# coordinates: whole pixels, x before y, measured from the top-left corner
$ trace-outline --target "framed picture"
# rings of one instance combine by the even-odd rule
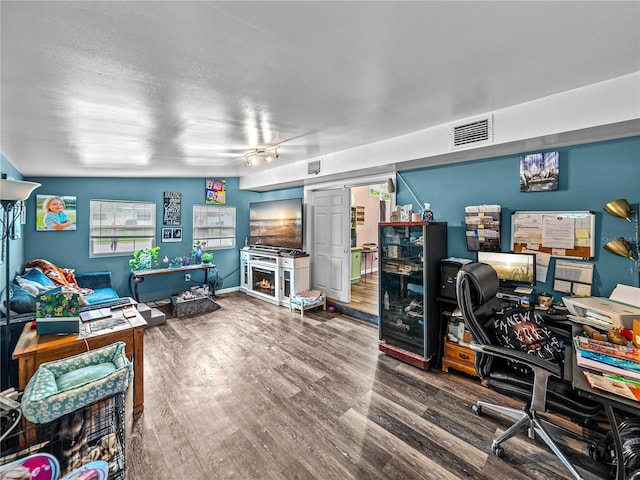
[[[36,231],[65,231],[76,230],[76,211],[77,199],[75,196],[63,195],[42,195],[38,194],[36,197],[37,212],[36,217]]]
[[[210,205],[222,205],[226,204],[226,185],[224,180],[206,179],[205,182],[205,204]]]
[[[181,225],[181,192],[164,192],[163,201],[163,225]]]
[[[529,154],[521,156],[520,163],[520,192],[526,192],[549,191],[558,190],[559,170],[559,151]]]
[[[178,242],[182,242],[183,232],[182,227],[174,227],[170,228],[166,227],[162,227],[162,237],[161,242],[166,243],[172,242],[174,243]]]

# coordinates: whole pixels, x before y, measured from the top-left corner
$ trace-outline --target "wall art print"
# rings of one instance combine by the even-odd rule
[[[51,231],[76,230],[76,217],[77,197],[66,195],[45,195],[37,194],[36,199],[37,212],[36,215],[36,231]]]
[[[226,204],[226,186],[224,180],[219,180],[207,179],[205,182],[205,204],[210,205],[219,205]]]
[[[533,192],[558,190],[559,172],[559,151],[552,151],[554,152],[527,154],[520,157],[520,192]]]
[[[183,228],[166,228],[162,227],[162,237],[161,242],[165,243],[169,242],[170,243],[182,242],[183,234]]]
[[[181,192],[164,192],[163,199],[163,225],[172,225],[177,226],[181,224]]]

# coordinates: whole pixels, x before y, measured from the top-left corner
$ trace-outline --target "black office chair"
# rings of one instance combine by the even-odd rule
[[[461,268],[456,279],[456,294],[459,308],[473,340],[471,346],[475,352],[475,366],[478,374],[487,387],[512,398],[517,398],[526,402],[522,410],[478,401],[472,409],[478,416],[484,408],[509,416],[518,421],[494,439],[491,448],[493,453],[499,457],[503,456],[502,442],[527,429],[529,438],[540,437],[577,479],[582,478],[549,434],[549,430],[561,430],[567,435],[578,438],[584,443],[590,443],[574,433],[561,428],[538,416],[538,413],[551,412],[563,415],[584,426],[600,412],[602,405],[577,396],[570,383],[563,381],[563,368],[561,364],[512,348],[501,346],[494,331],[494,322],[496,315],[504,306],[496,296],[500,283],[492,266],[480,263],[469,263]],[[514,364],[523,365],[530,368],[514,368]],[[591,453],[595,453],[595,447],[590,445]]]

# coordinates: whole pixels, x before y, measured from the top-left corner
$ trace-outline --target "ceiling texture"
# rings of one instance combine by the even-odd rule
[[[345,2],[298,2],[124,1],[110,2],[4,1],[0,2],[1,26],[1,153],[25,176],[201,177],[206,175],[237,176],[372,143],[640,71],[640,2],[520,2]],[[279,158],[270,162],[250,154],[261,148],[272,154],[279,145]]]

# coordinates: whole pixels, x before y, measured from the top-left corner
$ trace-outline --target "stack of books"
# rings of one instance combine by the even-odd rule
[[[577,365],[588,370],[583,371],[590,387],[607,391],[640,402],[640,349],[630,346],[618,345],[581,336],[576,336],[574,341]]]

